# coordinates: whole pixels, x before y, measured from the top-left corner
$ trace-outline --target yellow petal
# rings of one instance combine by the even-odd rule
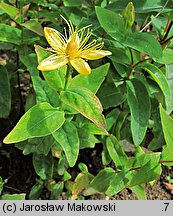
[[[109,51],[103,50],[93,50],[87,49],[89,50],[83,50],[81,54],[81,57],[88,60],[96,60],[104,57],[108,55],[109,55],[113,54]]]
[[[78,35],[75,31],[70,37],[67,43],[66,50],[67,55],[71,58],[79,57],[78,56],[78,52],[80,40]]]
[[[76,59],[70,60],[71,65],[75,68],[75,69],[78,73],[83,74],[89,74],[91,73],[91,69],[87,62],[86,63],[83,59],[79,58],[74,58]]]
[[[68,63],[68,59],[64,56],[58,56],[55,54],[52,55],[40,62],[40,63],[37,68],[38,70],[45,71],[49,71],[54,70],[63,66],[67,64]]]
[[[65,42],[63,36],[56,30],[52,28],[45,27],[44,30],[44,32],[46,39],[52,48],[57,51],[57,52],[62,54],[64,52],[65,48]]]

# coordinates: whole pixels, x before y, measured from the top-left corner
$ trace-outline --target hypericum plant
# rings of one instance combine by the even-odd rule
[[[36,105],[31,104],[16,126],[4,140],[5,143],[18,143],[16,147],[23,150],[23,154],[33,153],[33,162],[35,170],[39,177],[29,196],[30,199],[38,199],[44,187],[51,191],[50,199],[58,199],[65,185],[67,192],[67,197],[73,199],[81,199],[80,195],[87,196],[97,193],[103,193],[109,196],[113,196],[125,188],[129,188],[137,195],[138,199],[146,199],[144,183],[152,183],[161,175],[162,165],[169,166],[173,165],[173,121],[171,117],[173,108],[172,72],[173,64],[172,40],[173,36],[172,25],[172,9],[169,1],[151,0],[142,3],[136,0],[131,2],[119,0],[110,2],[98,1],[96,7],[90,6],[90,1],[84,1],[85,8],[77,1],[69,3],[62,1],[65,6],[62,10],[66,16],[72,17],[74,22],[82,26],[92,23],[94,30],[92,34],[88,32],[84,37],[87,28],[74,28],[71,21],[57,22],[69,26],[69,31],[65,30],[65,37],[60,32],[59,25],[55,31],[56,23],[51,16],[50,27],[45,27],[45,36],[51,48],[45,49],[35,44],[38,63],[34,52],[26,49],[21,52],[19,48],[20,60],[26,67],[30,73],[36,100]],[[90,173],[86,164],[81,163],[77,164],[81,172],[72,179],[68,168],[76,164],[80,149],[94,148],[96,143],[102,146],[102,163],[104,167],[95,177]],[[95,40],[89,40],[94,36],[100,37],[109,51],[102,50],[102,42],[96,44]],[[99,66],[91,70],[86,60],[98,59],[105,56],[104,61],[100,60],[94,64],[91,60],[90,65]],[[37,43],[47,48],[46,41],[39,39]],[[0,7],[6,8],[9,14],[8,7],[2,3]],[[77,7],[81,8],[74,13],[73,7]],[[91,9],[86,12],[85,7]],[[84,18],[79,22],[80,16]],[[114,166],[110,165],[113,160]],[[41,76],[38,69],[42,71]],[[80,73],[76,75],[75,70]]]
[[[106,130],[106,122],[102,112],[103,110],[99,100],[95,94],[103,80],[105,75],[108,71],[109,65],[107,64],[94,70],[90,77],[80,75],[72,77],[72,66],[79,72],[82,74],[90,74],[91,70],[88,64],[83,58],[92,60],[99,59],[112,54],[109,51],[101,50],[103,43],[96,44],[96,39],[87,44],[91,34],[89,31],[85,37],[84,32],[87,27],[80,29],[74,29],[72,23],[65,20],[69,28],[69,37],[67,40],[67,31],[64,36],[55,29],[44,27],[45,36],[52,48],[53,49],[45,49],[39,46],[35,46],[39,64],[38,69],[42,70],[45,79],[50,87],[45,87],[50,95],[52,102],[40,102],[39,99],[37,104],[31,108],[24,114],[15,127],[4,140],[4,143],[14,143],[23,141],[28,139],[28,144],[20,143],[18,147],[22,146],[26,149],[30,142],[37,145],[37,149],[33,157],[33,162],[37,172],[43,180],[53,177],[54,158],[54,156],[60,158],[58,164],[63,162],[63,165],[73,167],[77,160],[80,148],[91,147],[86,145],[82,146],[84,142],[80,142],[80,136],[86,136],[85,128],[91,127],[94,134],[108,134]],[[94,123],[94,124],[87,122],[83,125],[75,119],[76,113],[81,118],[78,113],[80,113]],[[42,82],[37,73],[37,77],[33,77],[33,84],[37,86],[37,82]],[[68,175],[67,180],[69,177],[64,166],[63,174],[59,174],[59,168],[57,171],[59,175]],[[45,167],[45,162],[49,163],[50,167],[44,171]],[[86,81],[89,88],[81,83]],[[39,143],[39,142],[41,142],[42,148]],[[101,73],[103,69],[105,72]]]

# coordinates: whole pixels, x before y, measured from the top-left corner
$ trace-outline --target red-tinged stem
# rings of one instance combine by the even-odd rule
[[[172,26],[173,22],[172,20],[168,20],[166,27],[165,27],[163,35],[160,41],[162,42],[160,43],[164,43],[164,42],[168,35]]]

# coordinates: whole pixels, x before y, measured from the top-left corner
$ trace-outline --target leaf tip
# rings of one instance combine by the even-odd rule
[[[12,144],[13,142],[11,140],[9,135],[11,134],[9,134],[4,138],[3,143],[6,144]]]

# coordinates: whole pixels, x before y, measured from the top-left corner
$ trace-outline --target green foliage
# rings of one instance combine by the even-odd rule
[[[132,135],[134,143],[136,146],[140,144],[142,142],[145,135],[148,124],[149,119],[151,114],[151,108],[149,96],[147,90],[147,89],[143,83],[139,80],[134,78],[128,81],[127,82],[127,92],[128,94],[127,98],[131,113],[131,127]]]
[[[17,28],[15,28],[9,25],[5,24],[0,24],[0,41],[11,43],[15,44],[16,45],[20,45],[21,43],[21,30]],[[10,36],[13,35],[13,37]]]
[[[167,165],[172,166],[173,162],[173,156],[172,152],[173,148],[173,136],[171,131],[172,131],[173,124],[173,120],[165,111],[160,104],[160,110],[161,120],[164,136],[166,142],[166,146],[163,150],[161,155],[161,159],[164,161],[168,161],[168,162],[168,163],[164,163],[164,165]],[[172,162],[169,163],[169,162],[170,161]]]
[[[45,103],[40,103],[34,106],[25,113],[16,126],[11,132],[5,139],[4,142],[6,143],[19,142],[25,140],[29,138],[46,136],[54,132],[59,128],[61,127],[64,122],[64,112],[52,107],[49,103],[43,102]],[[32,119],[32,121],[29,120]]]
[[[127,39],[123,41],[123,45],[127,46],[140,52],[145,53],[152,57],[153,58],[158,58],[162,56],[162,50],[160,44],[154,39],[152,35],[146,33],[142,33],[136,32],[131,34],[126,38]]]
[[[25,198],[26,194],[6,194],[2,196],[1,196],[0,200],[25,200]]]
[[[93,178],[88,187],[86,191],[85,190],[85,195],[89,195],[94,194],[99,192],[101,193],[105,193],[109,186],[112,178],[114,177],[115,173],[113,169],[111,168],[106,168],[102,170],[101,170],[96,177]]]
[[[2,194],[3,186],[3,180],[1,176],[0,177],[0,196]]]
[[[96,7],[96,13],[99,21],[102,27],[110,36],[116,40],[121,41],[125,38],[126,35],[124,34],[126,31],[124,27],[124,21],[120,15],[112,11],[108,10],[104,8],[98,7]]]
[[[103,108],[102,110],[102,105],[101,105],[99,100],[94,93],[87,89],[82,87],[78,88],[71,87],[70,89],[66,91],[62,91],[61,95],[60,96],[61,100],[66,104],[70,106],[79,112],[87,118],[91,120],[93,122],[99,127],[103,129],[106,129],[106,123],[103,115],[102,114]]]
[[[129,170],[121,170],[121,171],[113,176],[110,183],[108,189],[107,187],[106,193],[108,196],[112,196],[116,194],[122,190],[122,189],[126,188],[126,186],[128,182],[130,177],[130,173]]]
[[[172,25],[173,13],[171,1],[162,0],[130,1],[126,0],[110,1],[79,1],[56,0],[46,1],[4,1],[0,3],[0,45],[2,52],[0,59],[0,118],[6,119],[14,127],[2,141],[7,144],[13,144],[26,155],[32,155],[34,168],[37,175],[36,183],[32,188],[29,195],[29,199],[39,199],[46,188],[49,192],[49,199],[59,199],[66,190],[67,199],[79,199],[97,193],[102,193],[108,196],[113,196],[125,188],[129,188],[140,199],[146,199],[145,185],[155,181],[162,173],[162,165],[173,166],[173,138],[172,134],[173,126],[172,114],[173,108],[173,50],[173,32]],[[88,42],[90,49],[87,55],[92,55],[94,39],[104,43],[104,49],[113,52],[107,57],[98,59],[94,55],[95,61],[88,61],[92,69],[90,75],[79,74],[68,64],[55,70],[45,71],[39,71],[36,66],[53,53],[44,36],[44,27],[54,28],[65,35],[64,41],[69,37],[68,27],[60,15],[70,20],[78,29],[92,24],[92,34],[84,37],[87,31],[84,27],[80,40],[84,40],[81,47],[85,47]],[[95,176],[89,172],[92,165],[86,161],[81,160],[81,153],[89,150],[101,149],[102,154],[98,155],[99,163],[103,165],[103,169],[95,170]],[[0,199],[25,199],[25,194],[4,194],[4,181],[0,177]],[[54,35],[51,39],[58,51],[65,44],[58,41],[58,35]],[[70,52],[65,53],[67,59],[75,50],[72,44],[68,45]],[[20,106],[15,106],[17,100]],[[92,153],[90,157],[97,157]],[[99,55],[104,54],[98,50]],[[77,164],[80,169],[75,169]]]
[[[109,68],[109,64],[106,64],[92,70],[92,73],[87,76],[85,75],[80,74],[76,76],[73,78],[70,86],[73,87],[83,87],[88,89],[94,93],[96,94],[101,85],[104,80],[106,75],[107,75]],[[94,83],[93,81],[94,79]]]
[[[127,161],[127,157],[123,149],[116,138],[117,137],[115,137],[111,135],[111,136],[108,137],[106,141],[106,146],[108,150],[110,156],[114,162],[117,168],[121,169],[125,165]]]
[[[43,180],[52,178],[53,174],[54,161],[53,160],[52,156],[50,154],[46,156],[39,154],[35,153],[34,155],[33,153],[33,163],[35,170],[39,177],[40,176],[42,180],[43,178]]]
[[[71,122],[66,121],[61,128],[53,133],[53,136],[55,139],[61,146],[64,151],[68,162],[70,167],[73,167],[75,164],[77,160],[79,152],[79,139],[77,129],[73,123]]]

